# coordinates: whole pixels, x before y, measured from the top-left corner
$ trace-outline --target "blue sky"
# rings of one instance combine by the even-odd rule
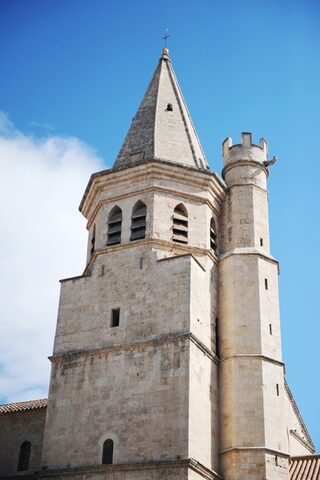
[[[270,155],[279,158],[270,175],[270,212],[272,253],[280,262],[280,300],[284,359],[287,366],[287,377],[303,416],[315,442],[320,451],[318,359],[319,340],[318,281],[320,266],[318,250],[320,231],[318,222],[320,199],[318,184],[320,169],[318,156],[320,97],[320,2],[309,0],[290,1],[190,0],[135,1],[131,0],[0,0],[0,52],[1,58],[0,107],[16,136],[31,139],[33,147],[47,145],[51,137],[62,139],[77,138],[95,166],[111,167],[154,70],[163,46],[162,35],[168,27],[170,55],[199,136],[211,166],[214,170],[221,171],[221,142],[229,135],[237,143],[241,131],[252,131],[256,142],[262,135],[268,139]],[[90,161],[84,155],[85,175],[89,172]],[[81,194],[75,187],[76,200],[79,204]],[[1,391],[0,396],[6,400],[6,393]]]

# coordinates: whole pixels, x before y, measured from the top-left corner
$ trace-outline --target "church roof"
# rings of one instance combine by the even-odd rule
[[[290,461],[290,480],[319,480],[320,476],[320,455],[309,455],[311,456],[292,457]]]
[[[37,410],[42,409],[47,407],[47,399],[37,399],[39,400],[35,400],[13,403],[0,405],[0,415],[11,413],[24,412],[32,410]]]
[[[163,52],[148,88],[130,127],[130,128],[113,167],[126,167],[138,162],[159,159],[177,163],[201,169],[208,169],[209,167],[178,83],[169,57],[169,51],[165,48]]]
[[[286,380],[285,381],[285,388],[289,398],[289,400],[300,424],[302,431],[304,435],[304,440],[308,445],[313,452],[315,451],[315,447],[313,443],[312,439],[306,426],[304,422],[301,414],[297,405],[295,401],[292,393]]]

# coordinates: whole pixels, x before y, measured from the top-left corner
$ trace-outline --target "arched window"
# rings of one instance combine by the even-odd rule
[[[179,243],[186,244],[188,243],[188,214],[186,209],[183,204],[180,204],[175,207],[173,217],[173,227],[172,225],[173,233],[172,240]]]
[[[94,253],[95,247],[95,231],[96,229],[94,224],[91,236],[90,249],[90,254],[92,255]]]
[[[31,451],[31,444],[29,441],[25,441],[21,444],[20,448],[17,471],[27,471],[29,467],[29,463]]]
[[[139,200],[135,205],[132,212],[131,223],[131,235],[130,240],[132,241],[145,238],[146,230],[146,206],[143,202]]]
[[[115,245],[121,243],[121,235],[122,217],[122,213],[121,209],[117,206],[115,206],[111,211],[109,215],[108,222],[107,246]]]
[[[210,225],[210,247],[215,253],[217,250],[217,239],[216,228],[214,218],[211,218]]]
[[[103,446],[102,460],[102,464],[112,464],[113,462],[113,451],[114,443],[112,439],[108,439],[104,441]]]

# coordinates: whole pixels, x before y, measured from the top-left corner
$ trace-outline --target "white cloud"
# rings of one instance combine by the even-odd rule
[[[0,112],[0,170],[1,174],[0,201],[0,233],[2,253],[0,280],[0,400],[8,402],[46,397],[50,370],[47,356],[51,354],[55,327],[59,293],[59,279],[81,274],[84,268],[87,236],[84,219],[78,211],[78,206],[91,173],[103,168],[102,163],[93,150],[76,138],[53,136],[38,138],[28,136],[17,130],[5,114]]]

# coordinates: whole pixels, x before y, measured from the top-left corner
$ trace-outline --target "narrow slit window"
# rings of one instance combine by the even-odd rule
[[[184,206],[181,204],[174,208],[172,231],[173,230],[172,240],[177,243],[188,244],[188,215],[187,211]]]
[[[120,323],[120,308],[115,308],[117,309],[112,309],[111,316],[111,327],[118,327]]]
[[[142,201],[138,201],[134,207],[132,212],[131,221],[131,235],[130,240],[133,241],[145,238],[146,234],[146,210],[147,212],[146,206]]]
[[[211,218],[210,225],[210,247],[215,253],[217,250],[217,239],[216,228],[214,218]]]
[[[272,334],[272,324],[269,324],[269,332],[271,336]]]
[[[264,282],[265,286],[265,289],[268,290],[268,279],[265,278]]]
[[[111,246],[113,245],[120,244],[121,242],[122,215],[122,213],[121,209],[117,206],[115,206],[111,211],[109,215],[108,222],[108,223],[107,246]]]
[[[219,329],[218,318],[216,318],[215,323],[215,332],[216,350],[216,354],[219,359],[220,357],[220,352],[219,341],[220,343],[219,334]]]
[[[279,395],[279,384],[276,384],[276,391],[278,397]]]
[[[263,246],[263,238],[260,238],[260,246]]]
[[[92,255],[94,253],[95,247],[95,237],[96,233],[95,231],[96,229],[94,224],[91,236],[90,249],[90,254]]]
[[[113,462],[113,455],[114,443],[112,439],[106,439],[103,445],[102,462],[102,464],[112,464]]]
[[[31,444],[29,441],[25,441],[21,444],[19,454],[18,465],[17,470],[20,471],[26,471],[29,469],[29,465],[31,450]]]

